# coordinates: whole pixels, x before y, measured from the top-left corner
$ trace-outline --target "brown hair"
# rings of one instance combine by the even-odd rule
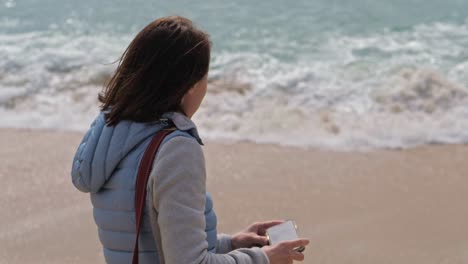
[[[139,32],[124,52],[119,61],[118,67],[99,95],[102,111],[108,110],[106,114],[106,124],[112,126],[123,120],[129,120],[137,122],[148,122],[157,120],[164,113],[170,111],[181,111],[180,102],[187,91],[207,74],[209,67],[211,43],[207,34],[195,27],[189,19],[176,16],[171,16],[158,19],[152,22]]]

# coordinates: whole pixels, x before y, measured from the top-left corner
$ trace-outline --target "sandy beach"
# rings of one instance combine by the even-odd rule
[[[213,196],[215,209],[218,216],[218,233],[233,233],[256,221],[275,219],[294,219],[298,224],[300,235],[311,239],[304,263],[336,263],[377,264],[394,263],[423,264],[442,263],[447,264],[468,263],[468,177],[468,145],[429,146],[406,150],[379,150],[367,152],[337,152],[325,150],[289,148],[272,145],[260,145],[246,142],[236,143],[207,142],[204,148],[208,169],[208,189]],[[0,206],[2,213],[0,220],[0,263],[104,263],[93,219],[89,196],[74,189],[69,174],[72,157],[81,138],[82,133],[33,130],[0,129],[0,176],[2,187]]]

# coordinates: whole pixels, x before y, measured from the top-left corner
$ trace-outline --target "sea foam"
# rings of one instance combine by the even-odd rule
[[[340,32],[330,32],[311,52],[287,59],[282,59],[270,52],[214,50],[208,92],[201,109],[194,118],[203,136],[208,139],[241,140],[308,147],[320,147],[344,150],[383,148],[401,148],[434,143],[468,143],[468,55],[465,48],[468,44],[468,23],[460,24],[433,23],[420,25],[405,31],[385,30],[373,34],[351,35]],[[114,62],[131,39],[129,35],[98,34],[77,35],[46,31],[14,34],[0,34],[0,127],[35,127],[85,131],[98,111],[97,94],[116,68]],[[308,50],[308,47],[296,47],[300,50]]]

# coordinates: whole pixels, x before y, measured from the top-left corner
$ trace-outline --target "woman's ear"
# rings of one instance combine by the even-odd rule
[[[188,93],[193,94],[201,84],[203,80],[203,79],[199,81],[192,86],[188,91]]]
[[[184,95],[181,100],[180,103],[180,104],[182,107],[183,108],[184,108],[183,105],[184,107],[187,96],[192,96],[194,92],[195,89],[194,88],[196,84],[190,88],[189,89]]]
[[[196,84],[190,88],[187,92],[187,93],[192,94],[193,94],[193,93],[195,89],[193,88],[195,88],[197,84]]]
[[[181,102],[181,106],[185,113],[190,117],[197,111],[206,93],[207,84],[206,80],[206,76],[205,78],[195,84],[186,92],[182,98]]]
[[[184,95],[182,98],[181,103],[185,100],[183,99],[188,95],[186,94],[191,95],[192,95],[195,89],[194,89],[196,85],[196,84],[190,88],[189,89]]]

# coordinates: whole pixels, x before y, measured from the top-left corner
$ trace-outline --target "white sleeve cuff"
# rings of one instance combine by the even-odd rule
[[[233,250],[232,247],[232,239],[231,235],[225,234],[218,234],[217,237],[217,246],[216,253],[221,254],[225,254]]]

